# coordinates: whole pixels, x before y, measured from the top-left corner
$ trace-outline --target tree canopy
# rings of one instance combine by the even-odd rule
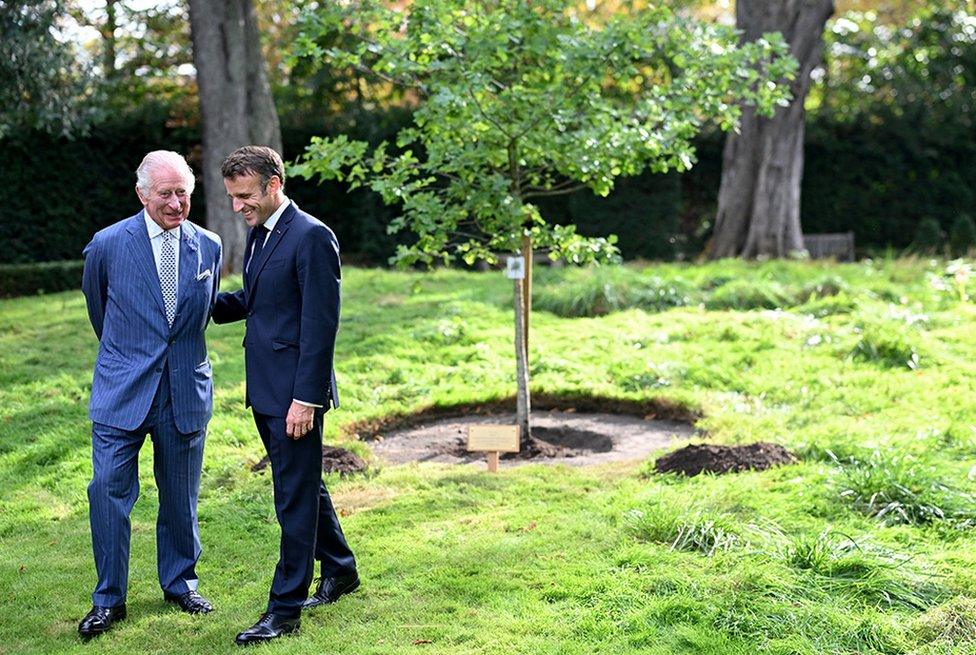
[[[408,228],[419,236],[413,246],[400,246],[396,258],[400,263],[492,259],[497,251],[515,251],[524,235],[553,254],[578,262],[613,257],[612,239],[582,239],[572,226],[549,225],[532,200],[585,188],[606,196],[619,176],[687,168],[694,162],[693,138],[708,120],[728,129],[735,125],[745,101],[767,113],[787,100],[787,90],[775,82],[790,77],[796,63],[785,55],[786,45],[774,35],[738,47],[733,29],[676,14],[665,7],[634,7],[608,16],[565,5],[561,0],[521,1],[417,0],[406,11],[371,1],[325,4],[304,14],[295,56],[323,65],[355,68],[390,84],[412,90],[420,99],[412,126],[400,131],[395,144],[384,143],[370,152],[366,143],[340,138],[315,138],[293,172],[308,177],[349,179],[354,186],[366,185],[403,210],[390,226],[391,232]],[[353,38],[338,42],[332,37],[341,31]]]
[[[92,107],[86,101],[91,93],[88,69],[76,55],[74,44],[60,31],[66,12],[65,3],[60,0],[12,0],[0,3],[0,139],[16,128],[25,127],[68,135],[85,127],[91,117]]]

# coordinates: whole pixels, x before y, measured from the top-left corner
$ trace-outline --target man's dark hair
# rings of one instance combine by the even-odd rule
[[[281,156],[274,149],[264,146],[244,146],[236,150],[226,157],[221,165],[222,176],[227,179],[232,179],[246,175],[257,175],[261,181],[262,192],[265,192],[272,176],[278,176],[283,188],[285,181],[284,165]]]

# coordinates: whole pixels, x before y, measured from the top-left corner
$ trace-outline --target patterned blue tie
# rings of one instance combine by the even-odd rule
[[[176,264],[176,237],[168,231],[164,231],[160,258],[160,277],[161,289],[168,323],[171,328],[175,317],[177,285]]]

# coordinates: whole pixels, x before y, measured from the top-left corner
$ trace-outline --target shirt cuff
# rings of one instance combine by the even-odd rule
[[[320,408],[324,406],[323,405],[311,403],[297,399],[293,399],[293,402],[304,406],[316,408]]]

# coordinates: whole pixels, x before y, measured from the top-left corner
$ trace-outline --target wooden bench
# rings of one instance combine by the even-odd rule
[[[834,258],[838,261],[854,261],[855,255],[855,241],[853,232],[846,232],[842,233],[810,234],[803,235],[804,245],[811,259],[821,259]]]

